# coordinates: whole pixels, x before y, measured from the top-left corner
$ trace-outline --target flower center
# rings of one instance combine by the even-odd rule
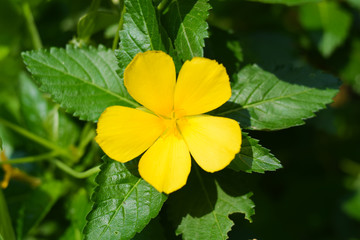
[[[184,115],[178,113],[177,111],[173,111],[171,115],[171,118],[164,119],[166,125],[166,129],[165,134],[172,134],[179,138],[181,138],[182,137],[178,126],[177,123],[177,121]]]

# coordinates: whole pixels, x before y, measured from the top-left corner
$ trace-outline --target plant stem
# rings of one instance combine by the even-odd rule
[[[86,171],[82,172],[80,172],[76,171],[68,166],[62,162],[56,159],[53,161],[55,164],[55,165],[65,172],[72,176],[76,178],[83,179],[81,178],[86,178],[100,171],[100,165],[92,168]]]
[[[51,151],[51,152],[34,156],[19,158],[4,161],[0,161],[0,165],[5,164],[18,164],[31,162],[35,162],[44,160],[48,160],[60,154],[56,151]]]
[[[162,12],[166,6],[168,2],[168,0],[162,0],[158,6],[157,5],[157,10],[160,12]]]
[[[42,43],[36,26],[35,23],[30,7],[29,3],[25,0],[24,2],[23,0],[22,8],[25,18],[27,26],[28,29],[31,36],[34,47],[34,49],[41,49],[42,47]]]
[[[71,153],[66,150],[49,141],[34,134],[25,129],[18,126],[7,121],[7,120],[0,118],[0,123],[18,133],[42,145],[43,146],[55,151],[62,155],[71,159],[73,159],[73,157]]]
[[[112,50],[115,51],[113,50],[117,49],[117,47],[119,39],[119,31],[122,30],[123,23],[125,10],[124,0],[120,0],[120,18],[117,30],[116,31],[116,32],[113,42]]]

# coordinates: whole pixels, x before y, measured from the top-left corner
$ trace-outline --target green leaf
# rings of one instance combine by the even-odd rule
[[[15,236],[11,221],[7,206],[4,196],[3,195],[1,187],[0,190],[0,239],[13,240],[17,239],[15,237]]]
[[[273,4],[284,4],[289,6],[298,5],[309,3],[316,3],[321,1],[323,0],[248,0],[250,1],[266,3]]]
[[[339,4],[333,1],[324,1],[317,4],[309,4],[301,6],[299,13],[300,21],[304,27],[308,30],[313,31],[322,31],[322,35],[320,39],[315,36],[315,40],[317,44],[320,51],[324,57],[329,57],[334,51],[334,50],[344,42],[348,36],[352,20],[351,15],[345,10],[341,8]]]
[[[85,189],[81,188],[76,193],[68,199],[66,206],[67,214],[67,219],[70,220],[71,224],[64,234],[60,239],[65,240],[83,240],[82,231],[86,224],[86,216],[90,211],[92,207],[90,201],[89,196]]]
[[[333,76],[319,72],[315,72],[309,68],[296,69],[288,68],[280,68],[276,70],[276,75],[265,71],[255,65],[251,65],[244,68],[239,72],[234,80],[232,87],[232,96],[228,102],[220,108],[215,111],[218,115],[229,117],[239,121],[241,127],[246,129],[261,130],[276,130],[304,124],[303,120],[314,116],[314,112],[326,107],[326,104],[332,103],[332,98],[338,93],[339,81]]]
[[[208,16],[208,12],[211,8],[210,4],[208,4],[208,0],[175,0],[171,2],[168,11],[164,17],[164,25],[171,39],[173,40],[175,48],[182,61],[189,60],[196,56],[201,57],[203,56],[203,47],[205,46],[204,39],[208,37],[208,31],[207,33],[208,25],[206,21]]]
[[[51,48],[50,51],[42,50],[21,53],[27,67],[35,79],[40,85],[40,90],[51,94],[53,100],[57,102],[69,112],[83,120],[92,121],[96,121],[107,106],[118,105],[133,107],[138,106],[136,102],[130,97],[117,73],[119,69],[116,63],[116,59],[112,51],[101,47],[97,49],[93,48],[87,48],[81,49],[68,45],[65,49]]]
[[[47,179],[40,186],[33,190],[23,203],[19,210],[17,220],[17,224],[16,231],[18,239],[23,239],[29,231],[38,225],[41,221],[47,214],[59,198],[64,192],[64,184],[58,181]]]
[[[79,38],[84,40],[86,41],[94,34],[117,22],[118,22],[119,17],[116,13],[116,12],[105,10],[103,10],[99,9],[101,10],[92,11],[88,13],[82,17],[80,19],[77,26],[77,33]]]
[[[88,222],[84,230],[85,239],[131,239],[136,233],[141,231],[149,222],[152,218],[156,217],[166,199],[166,195],[160,193],[145,181],[138,175],[136,161],[132,161],[126,164],[123,164],[105,157],[101,170],[95,181],[99,184],[91,198],[94,203],[93,208],[87,217]]]
[[[348,84],[353,88],[353,90],[360,94],[360,70],[359,66],[360,60],[360,39],[358,38],[354,38],[351,43],[351,49],[349,54],[347,63],[345,63],[340,71],[340,75],[343,81]]]
[[[123,72],[126,67],[139,52],[144,52],[150,50],[161,50],[166,52],[161,36],[155,11],[152,0],[125,0],[125,7],[126,11],[124,17],[123,30],[119,31],[120,37],[120,49],[116,53],[117,57],[119,61],[119,65],[122,71]]]
[[[244,171],[250,173],[255,172],[259,173],[263,173],[266,171],[274,171],[282,167],[282,166],[279,160],[271,154],[269,150],[265,148],[258,144],[258,140],[251,138],[248,134],[243,132],[242,135],[242,142],[241,149],[240,153],[236,155],[234,159],[228,167],[236,171]]]
[[[251,217],[254,213],[254,204],[250,198],[252,193],[244,193],[237,179],[232,176],[228,177],[232,174],[228,172],[219,174],[211,174],[201,171],[197,166],[193,168],[187,184],[184,188],[170,196],[168,203],[170,216],[177,226],[176,233],[178,235],[182,234],[183,240],[203,240],[201,239],[222,240],[227,239],[227,234],[231,229],[234,224],[232,220],[230,220],[229,215],[235,213],[241,213],[245,214],[245,218],[251,221]]]
[[[67,146],[73,145],[78,138],[79,134],[79,127],[63,112],[59,111],[59,105],[49,102],[41,93],[38,88],[25,73],[21,73],[19,78],[20,88],[20,108],[24,122],[23,123],[30,132],[56,143],[60,146],[69,147]]]

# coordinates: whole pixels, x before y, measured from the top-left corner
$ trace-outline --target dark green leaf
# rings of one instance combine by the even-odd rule
[[[236,171],[240,171],[240,170],[251,173],[252,172],[264,173],[266,171],[273,171],[278,169],[282,167],[279,160],[270,153],[268,149],[265,148],[258,144],[258,140],[251,138],[248,134],[243,132],[242,135],[242,142],[241,149],[240,153],[236,155],[235,159],[233,160],[229,166],[232,169]]]
[[[164,234],[164,230],[159,220],[159,218],[154,218],[156,219],[151,220],[149,224],[144,228],[144,230],[137,234],[135,236],[132,240],[155,240],[153,239],[160,240],[165,240],[167,239]]]
[[[224,31],[214,27],[210,28],[210,38],[206,40],[205,56],[206,56],[212,59],[216,59],[220,63],[222,63],[225,67],[227,72],[230,76],[235,73],[237,73],[240,69],[240,65],[243,61],[243,50],[241,46],[238,38],[233,34],[227,31]]]
[[[203,57],[204,38],[208,38],[208,31],[207,33],[208,25],[206,21],[208,16],[208,12],[211,7],[208,3],[208,0],[175,0],[170,3],[169,9],[165,16],[164,23],[171,39],[173,40],[175,48],[180,57],[184,61],[189,60],[196,56]]]
[[[11,221],[8,211],[7,205],[4,197],[2,191],[1,187],[0,189],[0,239],[13,240],[17,239],[15,237],[15,236]]]
[[[348,84],[359,94],[360,94],[360,69],[359,65],[360,61],[360,39],[358,38],[354,38],[351,44],[351,48],[347,63],[344,65],[340,71],[340,74],[343,81]]]
[[[254,204],[250,198],[253,193],[246,193],[239,183],[237,178],[233,178],[229,172],[222,172],[219,174],[211,174],[201,171],[198,167],[194,167],[192,172],[185,187],[171,196],[168,203],[169,207],[170,216],[177,226],[176,233],[178,235],[182,234],[183,239],[188,240],[200,240],[204,239],[219,240],[227,239],[227,235],[234,223],[230,220],[229,215],[235,213],[241,213],[245,214],[245,218],[251,221],[251,217],[254,213]]]
[[[165,47],[162,40],[155,11],[153,4],[151,0],[126,0],[125,5],[126,11],[124,15],[124,19],[123,30],[119,31],[120,37],[120,48],[117,52],[117,57],[119,60],[119,65],[122,70],[122,72],[138,52],[144,52],[150,50],[160,50],[165,51]]]
[[[229,101],[215,112],[221,115],[232,118],[240,122],[240,126],[245,129],[262,130],[276,130],[304,124],[303,120],[314,116],[314,112],[326,107],[326,104],[332,103],[332,98],[338,93],[339,81],[333,76],[316,71],[316,72],[309,68],[296,69],[288,68],[280,68],[276,70],[276,75],[265,71],[256,65],[244,67],[238,74],[234,80],[232,87],[233,94]]]
[[[101,170],[95,181],[99,184],[92,197],[94,203],[93,208],[87,217],[88,222],[84,230],[85,239],[131,239],[136,233],[141,231],[149,222],[153,218],[157,216],[163,204],[166,199],[165,195],[160,193],[140,177],[137,172],[137,165],[135,160],[127,164],[123,164],[105,157]]]
[[[251,1],[260,2],[264,3],[277,4],[283,4],[291,6],[296,5],[304,4],[309,3],[316,3],[321,1],[323,0],[248,0]]]
[[[51,48],[50,51],[44,50],[25,52],[22,55],[25,63],[35,79],[40,85],[41,90],[51,94],[53,99],[57,102],[69,112],[83,120],[96,121],[107,106],[120,105],[133,107],[138,105],[130,97],[117,73],[119,69],[116,63],[116,59],[112,51],[100,47],[99,49],[91,48],[81,49],[68,45],[66,49]]]
[[[45,180],[41,185],[31,192],[20,208],[17,219],[17,226],[16,231],[18,239],[23,239],[30,230],[40,223],[53,206],[58,199],[64,192],[64,186],[61,182],[53,180]]]
[[[314,31],[322,31],[322,35],[320,39],[316,38],[315,39],[316,42],[320,51],[324,57],[329,57],[337,47],[341,45],[345,41],[347,37],[349,32],[352,19],[350,13],[340,7],[338,3],[331,1],[324,1],[317,4],[309,4],[301,6],[300,11],[299,17],[302,24],[307,30]]]
[[[91,203],[88,194],[85,189],[81,188],[80,187],[79,191],[69,198],[66,206],[67,212],[67,217],[71,223],[70,227],[66,230],[65,234],[60,238],[63,240],[83,240],[82,231],[85,227],[86,221],[86,215],[90,212],[91,208]]]
[[[95,11],[92,11],[88,13],[81,18],[78,23],[77,29],[78,37],[86,41],[95,33],[99,32],[99,31],[104,29],[109,26],[118,22],[119,18],[118,14],[115,12],[104,10],[99,10]]]

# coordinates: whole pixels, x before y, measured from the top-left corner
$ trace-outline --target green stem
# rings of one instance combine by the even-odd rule
[[[89,143],[96,135],[96,134],[92,126],[93,126],[91,122],[88,122],[84,127],[83,131],[81,135],[81,140],[78,146],[78,149],[81,151],[85,149],[85,148]]]
[[[65,172],[74,177],[80,179],[89,177],[94,174],[100,171],[100,165],[92,168],[86,171],[82,172],[80,172],[76,171],[68,166],[62,162],[56,159],[53,161],[55,164],[55,165]]]
[[[116,31],[116,32],[113,42],[112,50],[115,51],[113,50],[117,49],[117,47],[119,40],[119,31],[122,30],[123,23],[125,10],[124,0],[121,0],[120,3],[120,18],[117,30]]]
[[[5,161],[0,161],[0,165],[5,164],[18,164],[31,162],[35,162],[39,161],[48,160],[60,154],[56,151],[52,151],[52,152],[47,153],[35,156],[26,157],[13,159]]]
[[[169,0],[162,0],[158,6],[157,5],[157,10],[160,12],[162,12],[167,5],[168,1]]]
[[[22,9],[24,14],[27,26],[28,29],[31,36],[34,47],[34,49],[41,49],[42,47],[42,43],[36,26],[35,23],[30,7],[29,3],[25,0],[22,5]]]
[[[18,133],[36,142],[49,149],[56,151],[60,154],[71,159],[73,158],[72,154],[66,150],[49,141],[34,134],[25,129],[18,126],[7,121],[7,120],[0,118],[0,123]]]

